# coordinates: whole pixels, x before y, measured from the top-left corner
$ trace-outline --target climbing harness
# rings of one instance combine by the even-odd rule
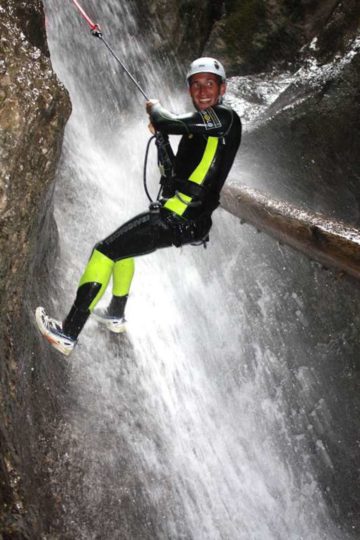
[[[171,187],[173,192],[171,196],[175,196],[181,202],[188,207],[199,207],[202,203],[200,199],[204,196],[204,187],[188,180],[182,180],[174,177],[172,164],[167,152],[166,147],[168,143],[160,132],[157,132],[157,134],[150,137],[147,144],[145,153],[143,171],[143,183],[145,192],[150,202],[154,202],[149,192],[147,185],[147,166],[150,146],[154,138],[158,151],[158,165],[161,173],[160,188],[156,200],[159,201],[160,197],[164,200],[169,199],[162,194],[164,187]],[[196,197],[199,200],[191,201],[184,200],[184,196]]]

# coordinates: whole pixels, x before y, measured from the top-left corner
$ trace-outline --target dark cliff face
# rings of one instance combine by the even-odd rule
[[[328,62],[337,54],[343,54],[349,41],[356,35],[360,21],[360,7],[357,0],[349,0],[345,3],[338,0],[274,0],[270,2],[263,0],[203,0],[196,2],[189,0],[163,2],[156,0],[146,3],[135,0],[139,18],[143,23],[144,32],[155,32],[156,39],[151,39],[152,47],[149,55],[164,59],[169,54],[180,60],[185,65],[200,55],[216,56],[226,65],[228,75],[242,75],[286,68],[297,69],[306,54],[306,49],[313,39],[317,38],[317,57],[320,62]]]
[[[224,0],[220,19],[214,22],[204,52],[223,61],[229,74],[246,75],[262,72],[257,81],[249,82],[253,87],[253,98],[257,99],[256,84],[267,77],[267,73],[288,72],[294,74],[301,67],[299,74],[289,86],[246,133],[241,150],[241,165],[246,179],[246,171],[251,169],[256,187],[266,188],[272,195],[342,219],[354,225],[359,224],[359,161],[357,157],[359,138],[359,65],[360,5],[357,0],[342,2],[338,0],[275,0],[271,2],[260,0]],[[238,92],[251,101],[244,83],[239,79]]]
[[[205,52],[219,57],[226,64],[229,74],[246,74],[282,68],[296,69],[306,53],[306,48],[314,38],[318,38],[317,59],[322,62],[330,61],[336,54],[343,54],[350,39],[355,36],[359,27],[360,15],[360,6],[356,0],[345,2],[337,0],[276,0],[268,3],[263,0],[247,0],[240,2],[236,0],[225,0],[223,4],[224,14],[220,20],[216,22],[206,45]]]
[[[360,221],[359,200],[360,190],[358,181],[360,170],[357,150],[360,138],[360,133],[358,120],[360,112],[359,77],[360,50],[356,47],[348,51],[348,61],[341,66],[336,63],[329,65],[329,70],[317,79],[316,70],[321,74],[321,68],[315,68],[315,76],[303,81],[300,76],[277,99],[246,135],[242,149],[241,167],[246,178],[246,170],[251,169],[255,186],[264,188],[274,196],[345,221],[358,227]]]
[[[66,93],[51,69],[45,35],[44,14],[40,0],[23,2],[7,0],[1,0],[0,40],[0,137],[1,153],[0,200],[0,314],[1,385],[0,390],[0,436],[1,454],[0,467],[2,479],[0,494],[0,507],[1,531],[9,538],[31,537],[31,530],[36,529],[36,519],[32,513],[32,505],[36,506],[36,494],[29,485],[36,472],[30,456],[36,453],[40,444],[34,418],[34,404],[37,394],[44,394],[45,386],[41,380],[34,377],[32,362],[36,361],[36,348],[32,347],[27,337],[26,329],[30,323],[25,316],[23,293],[25,283],[34,280],[32,273],[36,256],[44,265],[46,260],[45,245],[56,232],[51,216],[51,195],[56,165],[60,154],[64,125],[70,113],[70,104]],[[41,238],[39,230],[45,230],[48,238]],[[23,361],[26,352],[27,364]],[[43,402],[44,412],[48,409]]]
[[[206,42],[209,37],[215,22],[223,15],[223,0],[183,0],[179,1],[171,0],[165,2],[161,0],[155,0],[145,3],[139,0],[134,0],[144,32],[152,37],[147,42],[152,44],[149,56],[164,62],[165,69],[172,69],[177,76],[176,61],[178,60],[186,65],[195,58],[201,56]],[[166,59],[169,56],[175,60],[170,66]]]

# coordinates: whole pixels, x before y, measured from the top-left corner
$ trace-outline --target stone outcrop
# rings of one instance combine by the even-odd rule
[[[317,57],[320,62],[328,62],[338,53],[343,54],[350,39],[354,37],[358,31],[360,19],[360,7],[357,0],[342,2],[338,0],[302,0],[298,1],[286,0],[273,0],[269,2],[262,0],[245,0],[241,2],[234,0],[224,0],[224,16],[215,23],[204,51],[216,56],[225,63],[229,74],[247,74],[279,68],[287,68],[296,69],[306,53],[306,49],[314,38],[318,39]]]
[[[36,472],[29,454],[36,454],[39,434],[34,427],[34,404],[39,384],[44,388],[41,380],[34,380],[31,365],[23,365],[20,351],[30,345],[21,324],[31,324],[24,315],[23,292],[26,282],[33,279],[32,272],[36,252],[43,265],[47,255],[41,252],[43,243],[39,237],[40,223],[49,225],[45,228],[50,239],[56,233],[52,218],[51,196],[56,165],[60,154],[64,125],[70,113],[70,104],[67,94],[52,71],[45,36],[44,15],[40,0],[23,1],[13,0],[0,0],[0,148],[1,169],[0,176],[0,346],[1,353],[0,400],[0,444],[1,448],[0,473],[2,479],[0,493],[0,531],[8,538],[31,538],[31,531],[36,529],[36,519],[32,513],[36,489],[31,496],[28,484],[25,490],[24,482],[35,481]],[[36,358],[36,347],[32,355]]]
[[[313,65],[286,89],[246,135],[242,149],[241,167],[245,175],[247,170],[251,169],[255,187],[264,188],[273,196],[297,204],[301,204],[313,211],[341,219],[354,226],[359,226],[360,221],[359,200],[360,190],[359,186],[360,166],[357,155],[360,136],[358,120],[360,112],[359,88],[360,80],[360,44],[348,49],[346,60],[339,60],[323,70]]]
[[[310,212],[285,202],[273,199],[267,194],[245,186],[238,187],[229,185],[222,190],[221,204],[224,209],[241,219],[241,223],[248,223],[256,227],[258,231],[264,231],[278,240],[280,244],[284,243],[304,253],[327,267],[334,268],[341,272],[360,279],[360,229],[354,228],[339,220],[330,219],[326,216]]]

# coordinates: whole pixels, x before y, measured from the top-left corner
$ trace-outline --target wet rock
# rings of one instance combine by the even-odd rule
[[[165,59],[165,55],[170,55],[186,64],[194,58],[201,55],[217,56],[224,63],[229,75],[247,74],[286,68],[297,69],[311,46],[319,61],[328,62],[337,54],[343,54],[350,40],[356,36],[360,18],[360,7],[357,0],[342,2],[338,0],[248,0],[223,0],[195,2],[191,0],[165,2],[161,0],[154,0],[146,4],[137,2],[139,20],[143,21],[144,32],[154,33],[157,39],[152,38],[153,48],[150,54]]]
[[[238,187],[225,185],[222,191],[221,204],[227,211],[240,218],[241,222],[249,223],[256,227],[258,232],[263,231],[279,240],[281,244],[285,244],[305,253],[308,257],[319,262],[327,267],[333,268],[360,279],[360,255],[358,247],[360,240],[360,230],[349,226],[345,223],[338,220],[332,220],[320,214],[311,213],[300,207],[296,207],[286,202],[274,200],[268,194],[244,186]]]
[[[203,49],[215,21],[221,17],[223,8],[223,0],[209,0],[187,0],[175,1],[153,0],[147,3],[137,2],[139,13],[139,20],[144,20],[143,27],[153,37],[148,41],[153,43],[153,49],[150,54],[162,59],[165,54],[169,54],[186,64],[202,54]],[[154,42],[153,31],[158,38]]]
[[[360,112],[359,100],[360,46],[355,44],[351,46],[345,56],[327,65],[321,66],[314,62],[303,68],[292,82],[251,128],[244,139],[241,168],[244,172],[251,169],[254,186],[265,188],[273,195],[298,204],[303,204],[313,211],[318,211],[343,220],[358,227],[360,218],[359,205],[359,181],[360,169],[357,153],[360,137],[360,131],[357,118]]]
[[[37,451],[36,432],[33,428],[34,396],[39,390],[34,382],[30,356],[35,353],[36,348],[29,348],[29,337],[22,331],[31,324],[25,315],[23,293],[26,282],[33,279],[34,254],[44,262],[46,258],[41,249],[40,224],[46,223],[45,232],[50,237],[56,233],[51,216],[51,195],[55,170],[61,147],[64,126],[70,112],[70,104],[66,93],[51,69],[44,31],[44,16],[40,0],[26,2],[0,0],[0,154],[1,165],[0,182],[0,288],[2,292],[0,300],[0,347],[2,352],[0,394],[0,441],[3,457],[0,464],[2,482],[0,490],[0,531],[8,538],[31,538],[37,527],[37,519],[33,509],[36,505],[31,488],[35,472],[31,467],[31,454]],[[49,408],[43,402],[44,411]],[[40,388],[40,394],[46,394]]]
[[[225,12],[223,17],[215,23],[205,49],[206,53],[219,57],[227,66],[229,74],[245,74],[292,66],[292,69],[298,67],[303,58],[307,48],[313,39],[317,38],[317,58],[323,62],[329,61],[338,53],[344,53],[349,40],[356,35],[360,16],[360,6],[356,0],[341,2],[337,0],[303,0],[299,1],[287,0],[273,0],[269,3],[262,0],[247,0],[240,2],[233,0],[225,0],[224,4]]]

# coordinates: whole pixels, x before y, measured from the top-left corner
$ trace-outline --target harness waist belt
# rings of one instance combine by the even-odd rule
[[[201,199],[205,196],[205,188],[201,185],[195,183],[191,181],[175,178],[174,183],[175,189],[188,196],[192,198],[195,197]]]

